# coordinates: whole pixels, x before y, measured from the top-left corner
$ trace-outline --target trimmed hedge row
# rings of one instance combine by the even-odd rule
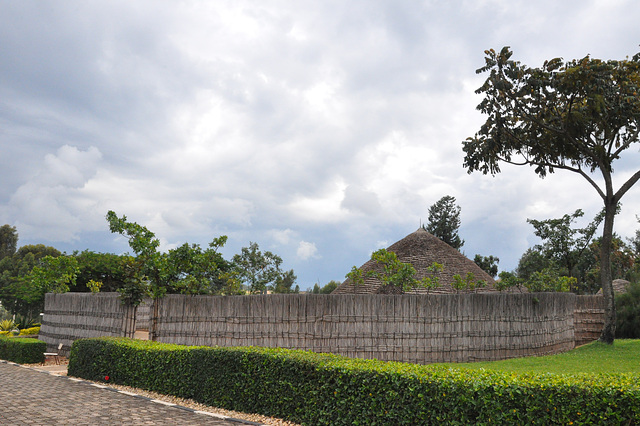
[[[40,363],[44,362],[44,352],[46,352],[46,342],[31,338],[7,337],[0,336],[0,359],[6,360],[22,364],[33,363]]]
[[[77,340],[72,346],[68,374],[90,380],[111,382],[193,399],[211,406],[278,417],[309,425],[344,425],[515,424],[640,424],[640,375],[589,375],[567,376],[532,374],[513,374],[480,370],[451,369],[443,367],[354,359],[333,355],[290,350],[251,347],[233,348],[190,347],[119,338]]]

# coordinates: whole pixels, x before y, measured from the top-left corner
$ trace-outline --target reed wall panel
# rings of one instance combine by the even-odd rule
[[[574,313],[576,347],[598,339],[602,331],[604,324],[604,316],[605,308],[604,297],[600,295],[585,295],[576,297],[576,309]]]
[[[190,345],[279,347],[341,354],[346,356],[418,363],[478,361],[557,353],[572,349],[575,345],[576,295],[555,293],[512,294],[486,294],[432,295],[276,295],[254,296],[201,296],[169,295],[159,300],[157,341]]]
[[[67,356],[74,339],[107,336],[124,336],[135,328],[135,309],[128,309],[122,304],[118,293],[67,293],[61,294],[47,293],[45,297],[45,307],[39,338],[47,343],[47,351],[52,352],[57,351],[58,343],[63,343],[62,353]]]

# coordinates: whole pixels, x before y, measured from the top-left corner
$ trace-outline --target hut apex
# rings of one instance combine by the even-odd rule
[[[458,274],[464,278],[470,271],[474,276],[475,280],[482,280],[486,282],[487,286],[473,291],[480,293],[496,291],[494,279],[471,260],[449,245],[427,231],[422,226],[417,230],[404,238],[388,247],[387,250],[395,253],[400,261],[411,264],[416,270],[416,278],[421,279],[430,274],[426,269],[435,262],[443,264],[443,270],[435,275],[439,278],[440,286],[436,289],[428,292],[432,294],[444,294],[457,293],[451,284],[455,281],[453,276]],[[390,289],[385,287],[381,281],[374,277],[365,277],[362,285],[356,285],[347,278],[332,294],[362,294],[403,293],[400,288]],[[363,274],[375,268],[375,262],[369,260],[360,267]],[[425,288],[417,288],[410,293],[428,293]]]

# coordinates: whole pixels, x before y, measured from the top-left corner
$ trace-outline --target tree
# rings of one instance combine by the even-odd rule
[[[640,170],[636,171],[616,190],[613,184],[613,164],[632,144],[637,143],[640,128],[640,52],[633,59],[604,61],[587,57],[565,63],[559,58],[546,61],[541,68],[531,68],[511,59],[512,53],[508,46],[498,53],[492,49],[486,51],[485,65],[477,73],[489,72],[489,76],[476,93],[485,95],[478,109],[489,117],[478,133],[463,142],[464,164],[469,173],[477,171],[494,175],[500,172],[500,163],[533,166],[540,178],[561,169],[581,175],[597,192],[604,202],[604,221],[601,258],[602,286],[605,299],[605,323],[599,341],[613,343],[615,336],[615,304],[611,278],[610,255],[616,209],[622,197],[640,178]],[[600,175],[601,183],[595,175],[596,171]]]
[[[0,260],[8,256],[12,256],[16,252],[18,239],[18,235],[17,230],[15,226],[13,227],[5,223],[0,229]]]
[[[71,287],[71,291],[79,292],[88,291],[87,284],[92,281],[102,283],[101,291],[110,292],[114,292],[123,287],[125,282],[129,278],[127,266],[133,258],[127,255],[119,255],[108,253],[102,253],[85,250],[81,252],[74,252],[73,254],[78,263],[78,271],[76,281],[76,285]]]
[[[529,248],[520,258],[516,269],[517,277],[525,281],[529,279],[534,272],[539,272],[545,269],[555,269],[557,268],[554,262],[543,255],[538,248]]]
[[[542,220],[526,219],[534,228],[534,234],[542,240],[541,244],[535,246],[535,249],[552,262],[553,267],[561,274],[577,278],[577,286],[584,284],[586,274],[594,265],[589,261],[590,255],[589,246],[599,226],[604,218],[604,210],[597,214],[593,221],[583,228],[572,228],[572,224],[579,218],[584,216],[583,210],[579,209],[570,215],[565,213],[562,218]]]
[[[314,286],[312,293],[317,294],[331,294],[341,283],[337,281],[333,280],[331,280],[325,285],[321,287],[316,283]]]
[[[42,266],[42,262],[45,257],[57,257],[61,255],[61,252],[52,247],[39,244],[37,245],[26,245],[21,247],[11,256],[6,257],[0,260],[0,301],[5,309],[9,311],[13,314],[18,314],[29,318],[33,318],[41,312],[44,306],[44,299],[31,296],[37,292],[33,287],[31,281],[27,278],[32,271],[36,266]]]
[[[78,270],[78,263],[75,257],[66,255],[62,255],[55,257],[49,255],[42,258],[38,265],[34,266],[29,274],[23,278],[23,282],[28,285],[23,286],[23,293],[19,295],[23,300],[29,303],[39,301],[44,302],[44,297],[47,292],[62,293],[69,292],[70,286],[74,286]]]
[[[443,197],[429,208],[428,224],[422,226],[423,228],[452,247],[458,250],[464,245],[464,239],[463,241],[457,233],[461,223],[460,216],[461,208],[455,204],[456,198],[448,195]]]
[[[481,256],[480,254],[476,254],[474,258],[474,263],[475,263],[492,277],[495,278],[498,273],[498,268],[499,258],[491,255],[487,257],[488,256]]]
[[[275,281],[275,285],[273,289],[273,293],[288,294],[297,294],[300,290],[298,285],[292,288],[297,278],[292,269],[281,274]]]
[[[272,290],[277,280],[282,278],[282,272],[280,268],[282,261],[281,257],[269,251],[261,252],[257,243],[251,242],[249,247],[243,247],[240,254],[236,254],[233,258],[233,262],[237,268],[238,274],[241,280],[249,289],[253,293],[261,293],[266,294],[268,290]],[[295,277],[292,270],[291,275]]]
[[[438,272],[442,271],[443,265],[434,262],[433,264],[426,269],[429,274],[419,281],[415,276],[417,272],[413,266],[409,263],[401,262],[397,257],[396,253],[385,249],[381,249],[371,254],[371,258],[375,263],[376,267],[368,271],[363,275],[362,270],[354,266],[346,276],[349,279],[355,284],[360,286],[364,281],[364,277],[373,277],[381,281],[384,286],[394,286],[399,288],[403,292],[408,292],[421,287],[429,290],[437,288],[439,284]]]
[[[159,242],[154,233],[143,226],[127,220],[126,216],[118,217],[113,211],[109,211],[106,216],[111,232],[118,233],[129,239],[129,245],[136,255],[134,262],[125,259],[125,285],[119,289],[124,299],[135,305],[139,304],[145,294],[150,294],[152,298],[162,297],[167,293],[200,294],[215,294],[224,293],[224,285],[231,281],[230,275],[225,274],[232,268],[217,251],[228,241],[226,236],[214,238],[207,249],[203,250],[198,244],[184,244],[163,254],[159,250]]]

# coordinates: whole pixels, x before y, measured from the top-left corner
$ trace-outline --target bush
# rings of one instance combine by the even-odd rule
[[[640,283],[637,282],[630,285],[627,293],[617,295],[615,300],[616,308],[616,338],[640,338]]]
[[[117,383],[193,399],[206,404],[233,410],[266,414],[309,425],[466,424],[592,424],[615,423],[636,424],[640,422],[640,376],[631,374],[562,376],[542,374],[516,374],[482,370],[470,370],[370,360],[351,359],[341,356],[272,348],[226,348],[190,347],[118,338],[76,340],[71,349],[69,375],[96,381],[107,380]]]
[[[36,327],[24,328],[26,329],[21,329],[19,335],[20,336],[30,335],[30,336],[34,335],[38,335],[40,330],[40,326],[34,326]]]
[[[44,353],[46,350],[46,343],[42,341],[31,338],[21,338],[17,337],[13,338],[9,337],[0,337],[0,359],[6,360],[22,364],[31,363],[40,363],[44,362]]]

